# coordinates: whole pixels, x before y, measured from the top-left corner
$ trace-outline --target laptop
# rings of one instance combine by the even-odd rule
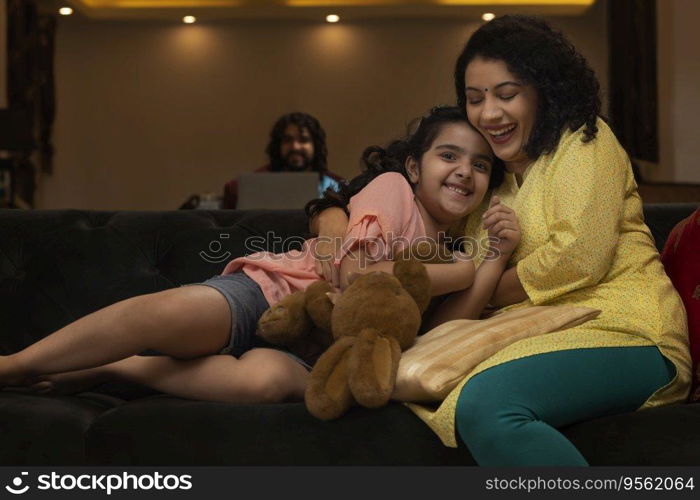
[[[302,209],[311,200],[318,197],[319,175],[315,172],[264,172],[262,173],[249,173],[241,175],[238,180],[238,199],[237,208],[245,210],[256,209]]]

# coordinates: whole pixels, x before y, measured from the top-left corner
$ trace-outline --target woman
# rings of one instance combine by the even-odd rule
[[[604,121],[600,117],[599,84],[585,60],[564,37],[537,18],[504,15],[484,25],[472,35],[456,64],[455,79],[458,101],[474,127],[482,133],[507,168],[506,180],[494,193],[519,216],[523,236],[491,299],[492,306],[516,308],[532,305],[576,305],[601,309],[600,317],[575,328],[514,343],[477,367],[434,412],[417,406],[411,406],[438,434],[446,445],[456,447],[455,430],[480,465],[588,465],[584,457],[556,428],[597,417],[686,400],[691,377],[686,324],[682,303],[663,270],[649,230],[643,222],[642,207],[627,156]],[[466,236],[481,237],[496,213],[485,203],[466,220]],[[441,319],[459,316],[458,294],[452,298],[452,311]],[[318,222],[322,229],[328,229],[337,212]]]

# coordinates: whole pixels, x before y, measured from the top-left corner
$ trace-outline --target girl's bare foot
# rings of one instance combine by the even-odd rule
[[[67,395],[82,392],[107,381],[109,377],[107,370],[103,367],[93,368],[43,376],[35,379],[29,387],[33,393],[42,394]]]

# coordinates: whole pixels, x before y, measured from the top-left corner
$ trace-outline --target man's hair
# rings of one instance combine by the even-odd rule
[[[281,171],[285,170],[285,164],[283,159],[280,154],[280,148],[282,139],[287,126],[291,124],[296,125],[300,130],[307,129],[312,138],[314,149],[314,153],[311,162],[312,170],[322,174],[326,172],[327,168],[327,158],[326,135],[318,120],[309,114],[298,112],[294,112],[282,116],[278,120],[270,133],[270,140],[266,148],[266,152],[270,160],[270,171]]]
[[[583,126],[584,143],[594,139],[597,132],[596,120],[601,111],[600,90],[598,80],[586,60],[564,36],[560,31],[553,30],[542,18],[532,16],[506,15],[483,24],[469,39],[457,62],[454,76],[458,105],[463,110],[466,106],[465,83],[465,70],[470,62],[478,56],[487,60],[503,61],[510,72],[527,84],[535,88],[538,98],[538,107],[534,126],[524,150],[532,160],[555,150],[565,127],[573,131]]]

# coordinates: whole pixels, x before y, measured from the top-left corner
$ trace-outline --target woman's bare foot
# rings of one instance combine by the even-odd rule
[[[88,369],[49,375],[36,378],[29,387],[33,393],[41,394],[68,395],[85,391],[95,386],[105,382],[110,378],[108,371],[104,366]]]

